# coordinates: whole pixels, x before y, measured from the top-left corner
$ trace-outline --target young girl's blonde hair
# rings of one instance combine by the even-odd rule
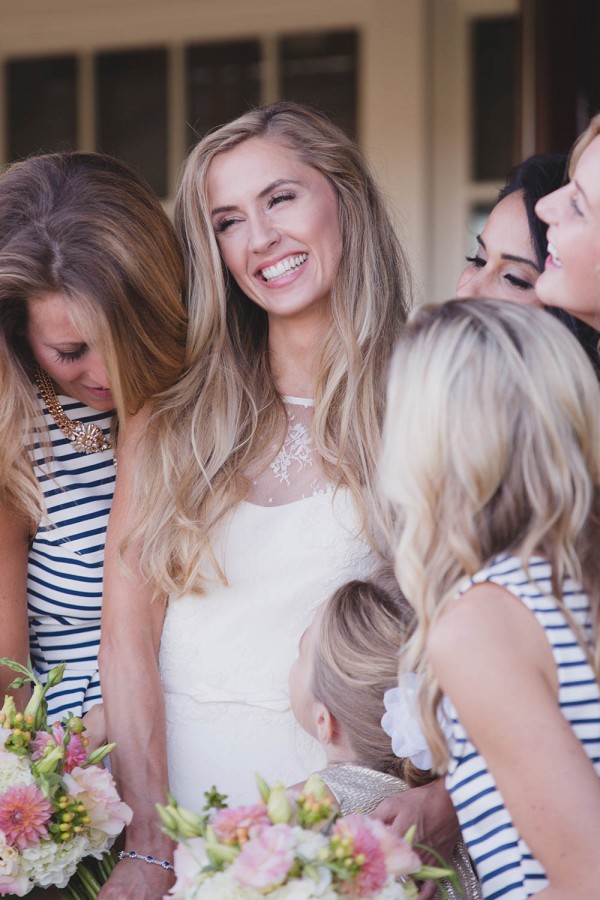
[[[472,576],[500,553],[519,556],[525,568],[532,555],[541,555],[551,563],[553,595],[570,620],[562,596],[563,575],[570,572],[588,592],[593,613],[594,645],[586,648],[600,677],[600,389],[590,364],[572,334],[545,313],[516,303],[478,299],[420,308],[411,319],[396,349],[390,381],[381,472],[384,489],[400,511],[401,529],[395,567],[402,589],[417,613],[418,624],[402,658],[403,670],[424,672],[421,702],[425,731],[438,769],[447,761],[446,745],[435,715],[441,694],[424,656],[429,630],[466,576]],[[584,646],[586,638],[575,628]]]
[[[384,713],[384,692],[397,684],[399,650],[406,640],[414,619],[412,611],[400,592],[392,572],[387,578],[366,582],[355,580],[340,587],[317,615],[319,628],[314,647],[313,666],[310,689],[315,699],[324,704],[343,728],[354,752],[356,763],[401,778],[412,787],[426,783],[434,777],[430,772],[418,769],[409,760],[396,757],[392,750],[390,739],[381,726],[381,720]]]
[[[139,476],[139,523],[136,534],[142,547],[141,568],[157,588],[173,594],[203,590],[202,562],[208,554],[213,527],[249,492],[249,472],[270,461],[273,443],[283,443],[287,418],[272,372],[268,349],[267,313],[244,295],[221,260],[208,199],[207,180],[212,160],[251,139],[273,140],[328,179],[336,192],[343,249],[330,300],[331,322],[324,330],[317,366],[313,431],[315,447],[335,481],[351,487],[367,537],[378,547],[389,524],[378,495],[376,474],[384,403],[384,382],[393,345],[407,314],[408,303],[408,268],[383,201],[356,143],[321,115],[295,103],[281,102],[249,112],[203,138],[186,159],[176,203],[175,220],[188,260],[189,290],[188,373],[161,404],[146,436],[146,450]]]

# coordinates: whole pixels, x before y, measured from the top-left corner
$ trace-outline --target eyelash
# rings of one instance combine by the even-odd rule
[[[502,276],[513,286],[519,289],[530,289],[534,286],[529,282],[516,276],[509,274]],[[474,265],[478,268],[483,268],[487,262],[477,255],[472,257],[466,257],[466,261]]]
[[[56,358],[57,362],[65,363],[74,362],[78,360],[83,356],[86,351],[87,347],[83,346],[75,351],[68,352],[56,351],[57,355]]]
[[[269,199],[268,208],[272,208],[282,202],[295,199],[296,195],[292,192],[285,192],[280,194],[275,195]],[[226,218],[218,222],[215,227],[215,231],[217,235],[224,233],[229,227],[239,221],[234,217],[230,218]]]
[[[582,211],[578,205],[576,200],[575,197],[571,197],[571,206],[576,215],[581,216],[583,215]]]
[[[485,264],[485,260],[480,257],[476,255],[471,257],[467,256],[466,261],[473,264],[478,268],[482,268]]]

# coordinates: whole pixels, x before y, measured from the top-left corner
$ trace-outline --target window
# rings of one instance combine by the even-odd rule
[[[357,102],[358,42],[356,32],[350,31],[284,37],[280,42],[280,54],[279,58],[281,85],[281,93],[284,98],[313,106],[329,116],[336,124],[352,136],[357,136]]]
[[[516,99],[518,95],[517,85],[518,67],[517,38],[517,21],[515,17],[475,20],[472,26],[472,48],[473,134],[472,176],[474,181],[487,181],[504,178],[516,161],[517,116]]]
[[[75,56],[44,58],[11,61],[7,65],[7,102],[8,159],[13,161],[41,151],[51,152],[75,149],[77,144],[76,88],[77,65]]]
[[[143,173],[159,196],[164,198],[167,194],[167,55],[165,49],[109,53],[99,54],[96,61],[97,121],[96,143],[98,150],[118,157]]]
[[[191,146],[212,128],[229,121],[261,102],[261,80],[260,73],[261,49],[259,41],[244,41],[195,45],[188,47],[186,57],[187,95],[187,144]]]

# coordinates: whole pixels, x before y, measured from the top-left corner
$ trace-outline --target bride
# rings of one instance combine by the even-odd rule
[[[125,435],[107,553],[101,662],[109,737],[117,742],[112,764],[125,799],[136,810],[126,846],[142,855],[169,856],[169,843],[157,833],[153,809],[167,785],[182,805],[200,809],[204,791],[215,783],[234,803],[255,801],[254,772],[292,784],[323,766],[320,747],[296,728],[287,695],[287,675],[301,636],[318,604],[343,582],[366,575],[386,552],[389,523],[377,497],[376,479],[386,371],[391,349],[405,319],[408,300],[406,264],[377,189],[355,144],[320,115],[288,102],[250,112],[204,138],[186,161],[175,217],[190,264],[188,374]],[[167,879],[162,868],[127,858],[118,866],[101,898],[160,897]]]

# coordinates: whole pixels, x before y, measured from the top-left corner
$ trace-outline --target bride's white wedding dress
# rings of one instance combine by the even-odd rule
[[[289,705],[288,672],[297,654],[299,640],[319,604],[346,580],[367,576],[375,564],[372,552],[360,532],[358,517],[349,491],[343,488],[334,493],[314,459],[309,429],[313,410],[310,401],[287,398],[289,425],[286,442],[272,464],[254,483],[250,501],[240,503],[220,526],[212,547],[227,579],[226,587],[213,576],[207,593],[169,600],[161,642],[160,665],[166,704],[170,789],[181,804],[199,811],[204,803],[203,792],[214,785],[229,796],[230,805],[257,802],[254,773],[261,773],[267,780],[294,784],[325,765],[321,748],[295,721]]]

